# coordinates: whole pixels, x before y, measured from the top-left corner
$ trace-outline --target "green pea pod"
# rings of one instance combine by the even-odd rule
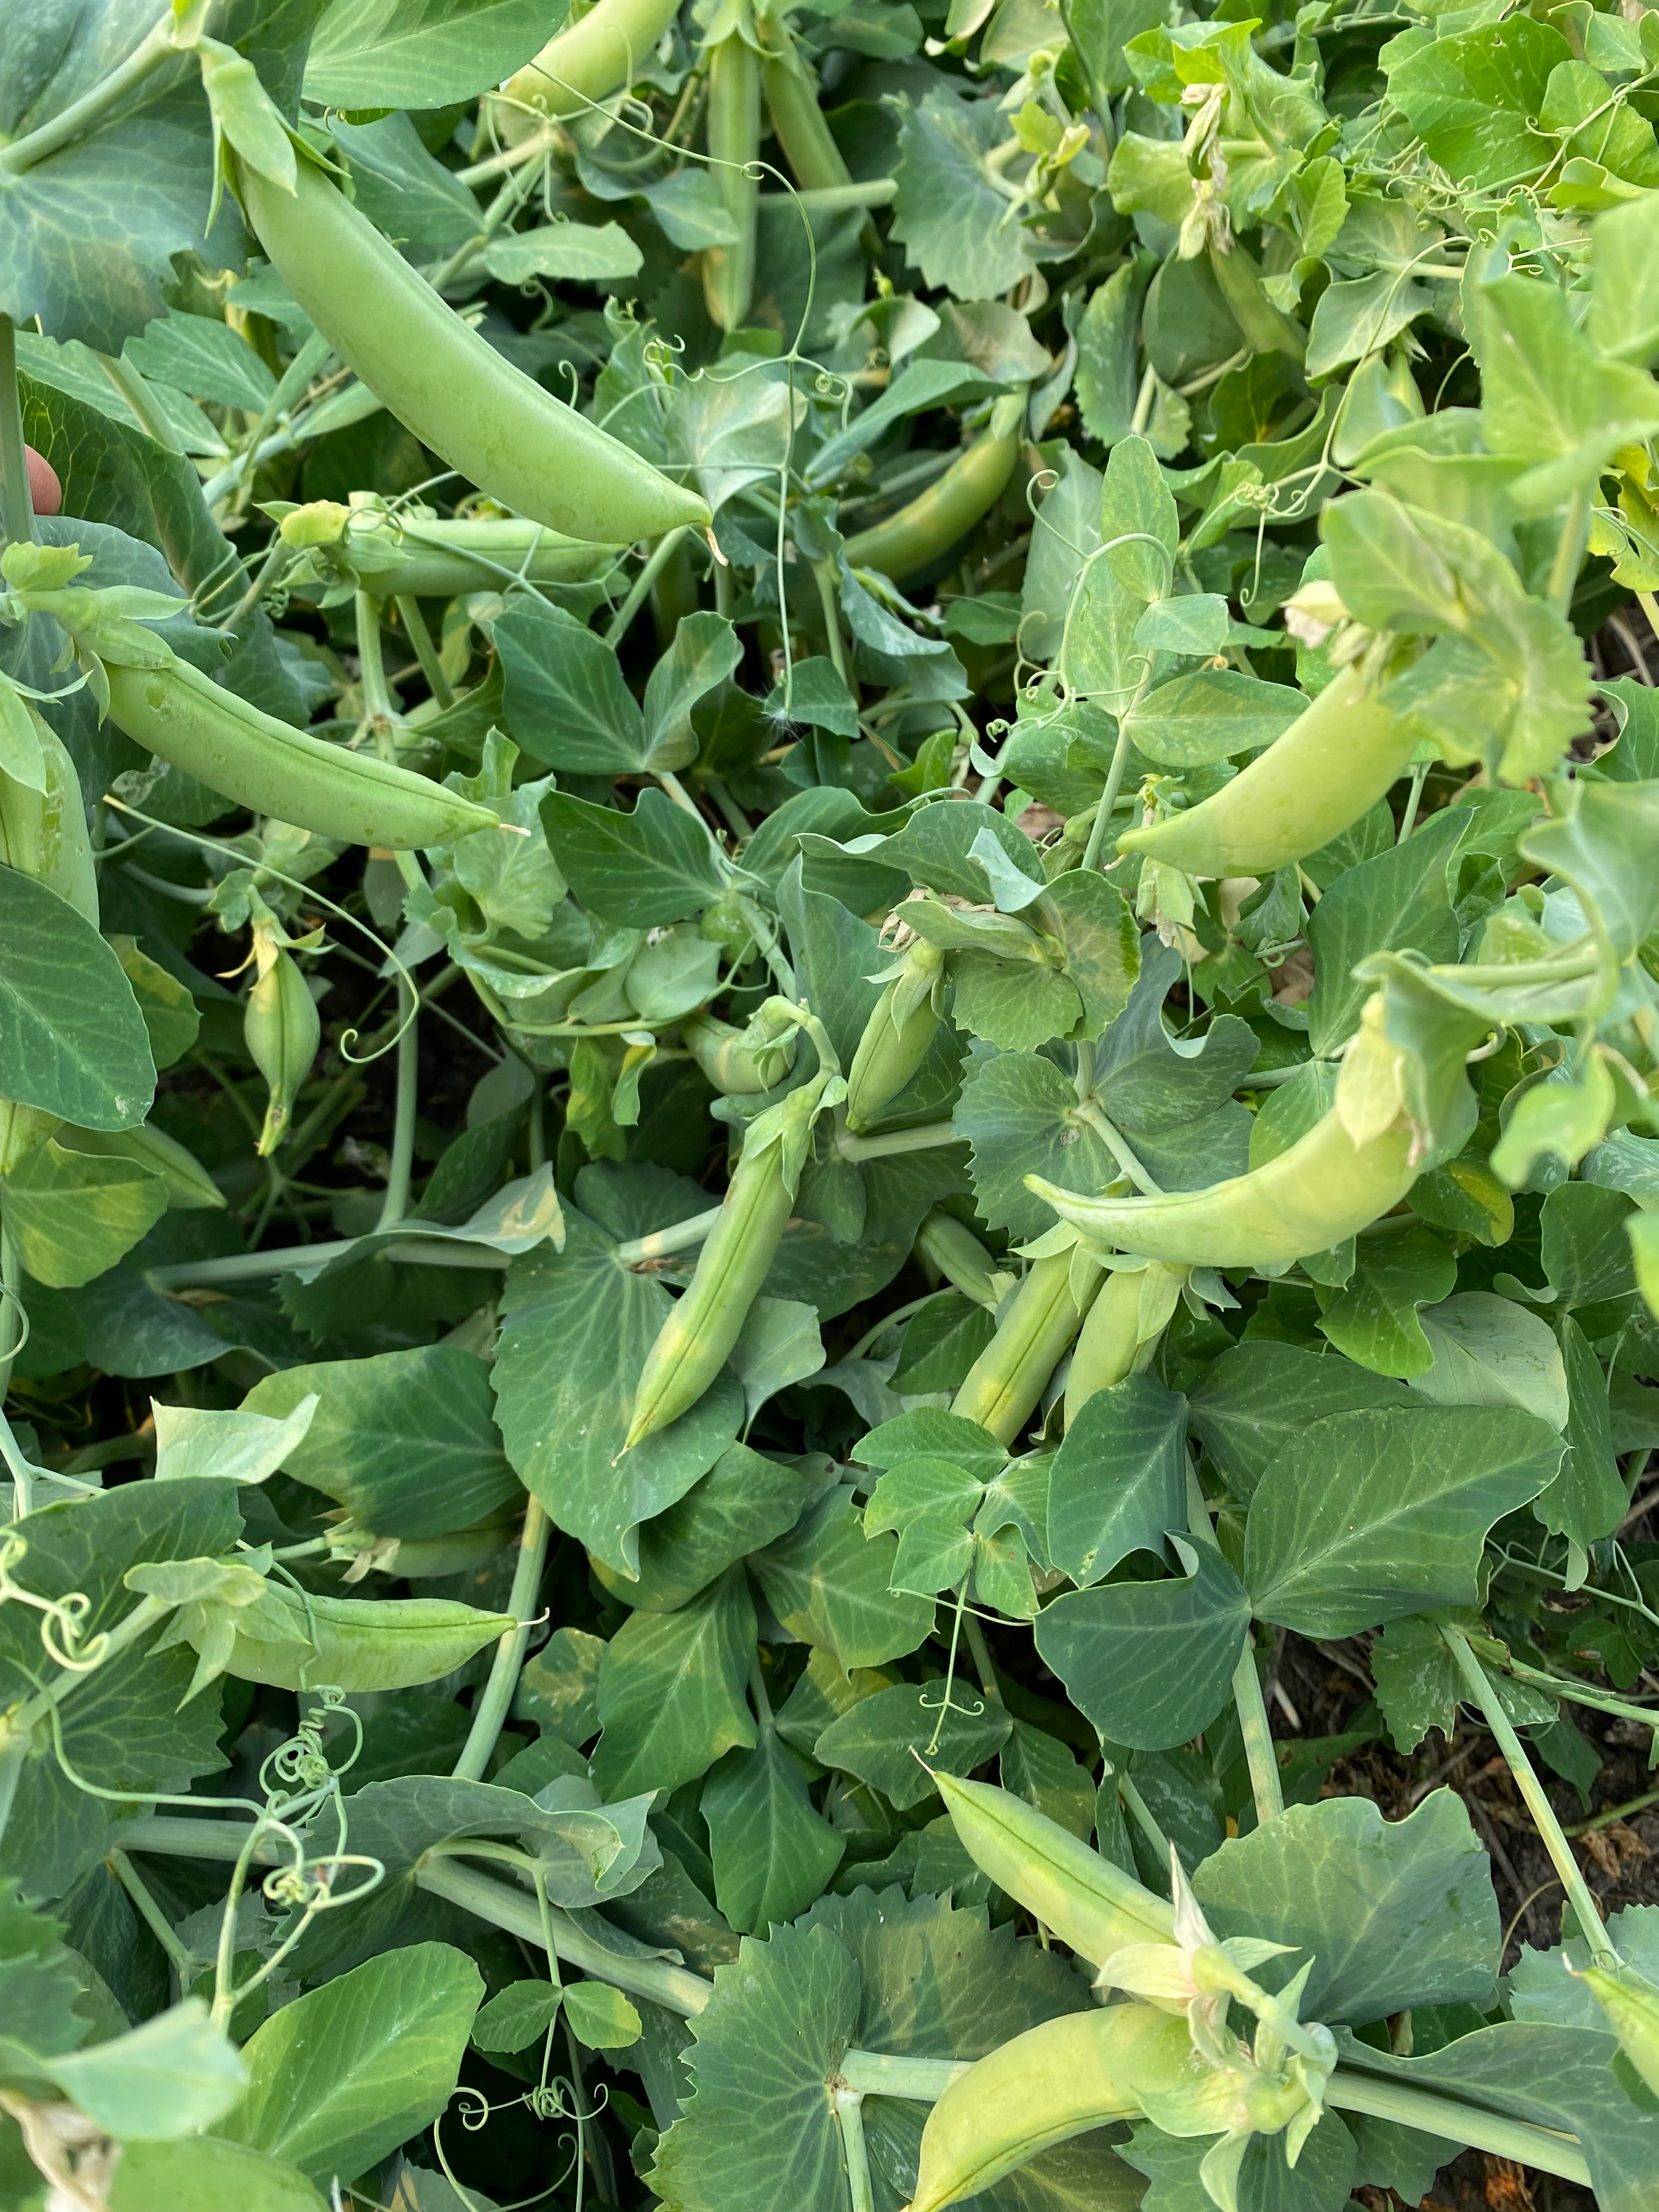
[[[495,814],[416,774],[308,736],[252,707],[183,661],[156,667],[107,666],[112,719],[129,737],[238,804],[326,837],[395,851],[448,843],[473,830],[496,825]]]
[[[1146,2005],[1133,2003],[1062,2015],[1009,2039],[952,2081],[930,2112],[923,2131],[917,2182],[909,2212],[933,2212],[985,2190],[1048,2147],[1106,2124],[1140,2117],[1133,2078],[1153,2046],[1188,2040],[1186,2022]]]
[[[256,1604],[228,1612],[234,1634],[223,1670],[238,1679],[292,1690],[334,1685],[349,1692],[396,1690],[437,1680],[516,1626],[511,1617],[476,1609],[458,1601],[434,1599],[350,1600],[325,1595],[302,1596],[282,1584],[268,1582]]]
[[[1180,1293],[1183,1273],[1152,1260],[1144,1270],[1110,1270],[1083,1322],[1066,1376],[1066,1420],[1068,1427],[1086,1400],[1100,1389],[1113,1387],[1146,1366]]]
[[[1018,393],[1004,396],[996,402],[986,428],[933,484],[891,517],[848,540],[844,550],[851,565],[878,570],[899,583],[938,562],[992,508],[1008,484],[1021,449],[1025,401]]]
[[[952,1401],[951,1411],[978,1423],[1005,1444],[1011,1443],[1027,1423],[1056,1366],[1079,1331],[1089,1297],[1079,1305],[1073,1284],[1073,1255],[1070,1251],[1032,1262],[993,1340],[972,1366]],[[1101,1270],[1091,1271],[1097,1284]]]
[[[292,194],[250,167],[237,167],[239,191],[252,226],[280,276],[335,351],[403,423],[451,466],[508,507],[572,537],[606,544],[656,537],[680,525],[706,526],[710,518],[705,503],[544,389],[472,330],[311,161],[301,159]]]
[[[493,118],[510,143],[518,142],[536,127],[534,118],[522,113],[526,107],[554,118],[575,117],[631,82],[678,14],[680,0],[600,0],[580,21],[560,31],[537,56],[507,81],[500,100],[490,102]]]
[[[1578,1976],[1589,1989],[1618,2039],[1625,2055],[1650,2091],[1659,2096],[1659,1990],[1643,1975],[1626,1965],[1614,1972],[1592,1966]]]
[[[378,597],[449,598],[472,592],[500,590],[513,575],[535,585],[592,580],[612,565],[618,549],[568,538],[532,521],[514,517],[404,520],[352,508],[334,501],[318,501],[297,507],[283,517],[278,531],[285,544],[310,556],[284,576],[289,587],[303,592],[308,582],[360,584]]]
[[[295,1100],[313,1063],[320,1042],[320,1024],[316,1006],[303,974],[289,952],[273,941],[267,931],[256,931],[257,977],[249,992],[244,1015],[244,1041],[269,1089],[269,1103],[257,1150],[262,1158],[276,1150],[288,1132]]]
[[[941,1771],[933,1776],[959,1841],[981,1871],[1082,1957],[1098,1966],[1129,1944],[1173,1941],[1174,1907],[1023,1799],[993,1785],[963,1780]]]
[[[761,60],[762,80],[769,113],[777,138],[801,191],[831,190],[852,182],[850,173],[819,105],[817,84],[784,25],[770,20],[762,27],[769,46]]]
[[[738,235],[734,242],[706,247],[702,256],[703,287],[708,313],[718,327],[728,332],[741,327],[748,319],[754,290],[759,184],[745,172],[757,155],[760,131],[760,63],[756,51],[738,32],[718,40],[708,52],[707,147],[722,204]]]
[[[943,1017],[944,950],[920,939],[906,949],[902,972],[887,985],[867,1020],[856,1049],[848,1079],[847,1118],[848,1128],[858,1133],[872,1127],[922,1066]]]
[[[936,1207],[926,1216],[915,1239],[915,1251],[955,1287],[979,1304],[994,1311],[1010,1279],[973,1232],[954,1217]]]
[[[786,1171],[781,1146],[775,1141],[763,1145],[752,1159],[746,1147],[733,1174],[715,1226],[702,1247],[692,1281],[666,1318],[643,1364],[624,1449],[629,1449],[678,1418],[698,1401],[715,1378],[736,1343],[754,1297],[766,1278],[793,1205],[795,1185]]]
[[[1150,827],[1131,830],[1117,839],[1120,852],[1138,852],[1197,876],[1261,875],[1301,860],[1335,838],[1385,794],[1407,768],[1416,741],[1404,722],[1367,690],[1357,667],[1340,672],[1274,743],[1219,791],[1191,809]]]
[[[331,1553],[338,1557],[353,1556],[364,1561],[363,1572],[370,1567],[409,1580],[439,1577],[473,1571],[501,1551],[515,1534],[520,1517],[506,1510],[466,1528],[435,1536],[411,1538],[383,1537],[368,1529],[337,1528],[329,1536]],[[349,1570],[347,1579],[356,1578]]]
[[[681,1036],[694,1060],[715,1089],[724,1096],[751,1095],[771,1090],[784,1079],[794,1065],[795,1046],[793,1036],[757,1048],[744,1043],[744,1031],[707,1012],[691,1015],[680,1024]]]
[[[91,849],[83,794],[71,756],[46,721],[30,707],[27,710],[42,753],[43,787],[38,791],[0,770],[0,864],[34,878],[70,904],[96,927],[100,918],[97,870]]]
[[[150,1124],[123,1132],[94,1131],[64,1126],[58,1130],[59,1142],[76,1152],[125,1158],[160,1176],[167,1186],[169,1208],[182,1210],[224,1209],[228,1200],[204,1169],[186,1147]]]

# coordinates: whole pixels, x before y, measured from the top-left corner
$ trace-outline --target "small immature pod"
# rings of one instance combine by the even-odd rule
[[[1146,1366],[1178,1298],[1184,1272],[1153,1261],[1139,1270],[1111,1270],[1084,1321],[1073,1355],[1066,1386],[1066,1419],[1068,1427],[1084,1403],[1098,1390],[1114,1386]]]
[[[872,1127],[922,1066],[942,1018],[945,951],[920,938],[905,949],[902,972],[888,984],[866,1024],[848,1074],[846,1108],[848,1129],[858,1134]]]
[[[1097,1267],[1084,1270],[1088,1285],[1080,1304],[1073,1286],[1073,1254],[1069,1251],[1033,1261],[990,1344],[986,1346],[958,1389],[951,1410],[978,1423],[1005,1444],[1012,1443],[1033,1413],[1054,1369],[1076,1335],[1101,1273]]]
[[[270,1092],[269,1103],[258,1146],[258,1156],[265,1158],[276,1149],[287,1133],[295,1098],[317,1056],[321,1032],[317,1006],[298,964],[265,927],[256,927],[255,942],[258,974],[246,998],[243,1037]]]
[[[1143,2005],[1127,2004],[1053,2019],[1010,2039],[956,2078],[934,2106],[924,2128],[916,2191],[908,2212],[933,2212],[986,2189],[1047,2148],[1109,2122],[1139,2117],[1140,2108],[1133,2086],[1137,2063],[1155,2043],[1176,2039],[1187,2046],[1187,2022]]]
[[[915,1243],[917,1256],[930,1263],[951,1285],[983,1307],[994,1311],[1012,1279],[970,1230],[951,1214],[936,1206],[924,1219]]]
[[[1174,1907],[1024,1800],[992,1785],[963,1780],[941,1771],[933,1777],[959,1840],[981,1870],[1081,1956],[1098,1966],[1129,1944],[1174,1941]]]
[[[696,1013],[680,1023],[681,1036],[694,1060],[715,1089],[724,1096],[750,1095],[771,1090],[790,1073],[796,1055],[793,1035],[769,1045],[752,1047],[745,1042],[744,1031],[709,1013]]]
[[[100,918],[97,871],[91,848],[83,795],[71,756],[43,717],[28,706],[27,712],[40,747],[44,787],[37,791],[0,769],[0,864],[30,876],[70,903],[96,927]]]

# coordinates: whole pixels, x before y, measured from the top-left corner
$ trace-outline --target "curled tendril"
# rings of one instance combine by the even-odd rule
[[[102,1631],[83,1642],[86,1622],[92,1608],[89,1596],[76,1590],[55,1598],[34,1593],[15,1582],[12,1571],[20,1565],[27,1550],[27,1540],[11,1534],[0,1542],[0,1604],[17,1601],[40,1614],[39,1638],[48,1659],[59,1668],[72,1674],[88,1674],[101,1664],[109,1646],[109,1636]]]
[[[261,1885],[263,1893],[274,1903],[308,1916],[358,1903],[379,1887],[386,1874],[383,1863],[367,1854],[333,1852],[272,1870]],[[364,1869],[368,1878],[351,1887],[336,1887],[334,1878],[343,1869]]]

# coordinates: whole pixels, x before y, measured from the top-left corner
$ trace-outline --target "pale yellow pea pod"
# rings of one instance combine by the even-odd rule
[[[1174,1941],[1174,1907],[1025,1801],[993,1785],[963,1780],[941,1770],[933,1778],[960,1842],[981,1870],[1081,1956],[1098,1966],[1129,1944]]]
[[[932,2109],[923,2133],[917,2185],[909,2212],[933,2212],[985,2189],[1046,2148],[1103,2124],[1140,2116],[1133,2079],[1155,2045],[1173,2037],[1185,2048],[1188,2039],[1186,2021],[1136,2003],[1051,2020],[1012,2039],[956,2078]]]
[[[415,1686],[441,1679],[517,1625],[510,1616],[481,1611],[456,1601],[434,1599],[353,1600],[322,1595],[303,1596],[283,1585],[269,1582],[255,1604],[230,1613],[234,1634],[223,1671],[239,1679],[293,1690],[336,1686],[348,1692],[384,1691]]]

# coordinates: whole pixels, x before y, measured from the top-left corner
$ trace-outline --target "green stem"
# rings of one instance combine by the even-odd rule
[[[603,635],[605,645],[614,647],[623,640],[663,569],[668,565],[690,529],[689,524],[669,531],[660,538],[642,567],[629,590]]]
[[[0,1408],[3,1407],[16,1353],[25,1340],[27,1324],[21,1294],[23,1273],[21,1255],[0,1218],[0,1286],[6,1295],[0,1298],[0,1329],[4,1331],[10,1348],[0,1360]],[[15,1486],[15,1517],[21,1518],[29,1508],[24,1501],[27,1478],[19,1478],[17,1468],[11,1466]],[[5,1455],[9,1464],[12,1455]]]
[[[1097,1099],[1090,1098],[1079,1103],[1077,1115],[1098,1133],[1126,1176],[1144,1195],[1162,1195],[1161,1187],[1154,1181],[1115,1124],[1109,1119]]]
[[[1601,1811],[1589,1819],[1565,1827],[1564,1832],[1570,1838],[1589,1833],[1622,1820],[1633,1814],[1648,1809],[1659,1802],[1659,1789],[1656,1789]]]
[[[428,624],[416,599],[407,595],[396,595],[393,601],[432,695],[441,710],[447,710],[454,705],[454,692],[442,665]]]
[[[1120,1770],[1115,1770],[1114,1777],[1122,1803],[1165,1866],[1169,1863],[1171,1849],[1170,1843],[1129,1776]]]
[[[1619,1960],[1607,1942],[1601,1912],[1547,1796],[1492,1685],[1461,1629],[1443,1624],[1441,1632],[1467,1682],[1469,1692],[1510,1767],[1518,1790],[1529,1809],[1597,1966],[1615,1966]]]
[[[1242,1733],[1259,1825],[1264,1826],[1285,1810],[1282,1785],[1252,1638],[1249,1635],[1233,1676],[1232,1691]]]
[[[1550,1673],[1531,1668],[1510,1658],[1504,1662],[1505,1670],[1519,1680],[1537,1686],[1562,1698],[1620,1718],[1633,1721],[1651,1729],[1659,1729],[1659,1710],[1638,1706]]]
[[[692,1248],[706,1241],[719,1220],[723,1208],[718,1206],[639,1238],[618,1245],[614,1256],[619,1265],[633,1267]]]
[[[353,1254],[363,1239],[342,1239],[173,1263],[148,1270],[148,1279],[155,1289],[166,1291],[215,1285],[322,1267]],[[490,1247],[448,1239],[420,1240],[413,1230],[409,1243],[399,1241],[378,1248],[401,1263],[443,1267],[507,1267],[510,1256]]]
[[[863,2093],[848,2087],[839,2087],[833,2092],[833,2106],[840,2127],[847,2172],[851,2212],[872,2212],[874,2204],[867,2151],[862,2118]]]
[[[20,174],[86,133],[160,66],[179,52],[171,38],[175,19],[169,7],[127,58],[51,120],[0,149],[0,172]]]
[[[1569,612],[1585,544],[1591,509],[1591,489],[1584,486],[1573,494],[1563,520],[1559,542],[1546,593],[1553,608],[1565,618]]]
[[[33,515],[27,475],[27,454],[17,378],[15,326],[10,317],[0,313],[0,542],[27,543],[33,539]]]
[[[169,1960],[178,1983],[178,1993],[182,1995],[189,1972],[196,1962],[193,1954],[180,1940],[124,1850],[112,1846],[106,1854],[106,1862]]]
[[[418,1104],[419,1006],[410,983],[398,976],[399,1006],[404,1020],[398,1042],[394,1125],[385,1197],[376,1226],[379,1232],[395,1227],[403,1218],[408,1208]]]
[[[1131,743],[1125,716],[1120,726],[1105,785],[1092,822],[1081,866],[1087,872],[1097,868],[1126,769]]]
[[[837,1132],[833,1145],[837,1156],[851,1161],[869,1160],[934,1149],[964,1140],[951,1122],[936,1122],[866,1137],[856,1136],[843,1129]]]
[[[1413,833],[1430,763],[1424,761],[1417,764],[1413,771],[1407,804],[1395,842],[1402,845]]]
[[[518,1684],[549,1546],[551,1522],[539,1500],[532,1496],[527,1501],[517,1565],[507,1608],[519,1624],[500,1639],[489,1678],[476,1705],[467,1741],[453,1771],[454,1779],[481,1781],[498,1741]]]
[[[840,612],[836,574],[829,560],[813,561],[811,565],[826,628],[830,658],[838,674],[856,699],[857,693],[848,666],[840,624]]]
[[[981,1624],[972,1613],[964,1613],[963,1624],[964,1635],[979,1675],[981,1688],[987,1697],[999,1705],[1005,1704],[996,1672]]]

